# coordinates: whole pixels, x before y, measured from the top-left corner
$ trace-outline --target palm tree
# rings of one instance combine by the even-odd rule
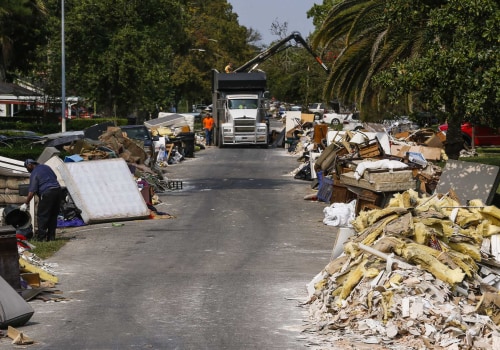
[[[363,114],[363,106],[375,107],[380,98],[382,91],[377,91],[372,82],[373,76],[388,67],[397,60],[415,56],[419,53],[425,43],[423,32],[420,26],[426,22],[414,19],[411,26],[406,24],[403,29],[401,23],[392,24],[387,21],[386,14],[386,0],[346,0],[334,5],[322,25],[316,33],[313,39],[313,46],[327,49],[341,45],[342,49],[336,58],[325,86],[325,94],[331,97],[336,97],[345,102],[349,101],[355,103]]]

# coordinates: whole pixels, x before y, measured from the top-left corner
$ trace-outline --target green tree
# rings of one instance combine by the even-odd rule
[[[423,37],[427,38],[425,48],[419,55],[410,59],[396,61],[389,70],[382,72],[377,79],[382,86],[389,91],[393,100],[399,99],[406,94],[413,93],[436,110],[441,107],[444,111],[448,124],[446,152],[450,158],[457,159],[463,144],[460,129],[461,122],[465,119],[476,123],[489,124],[496,127],[500,126],[497,116],[500,112],[500,90],[498,82],[500,78],[500,58],[498,45],[500,36],[500,8],[497,0],[482,0],[466,2],[454,0],[440,2],[422,1],[422,6],[411,9],[417,18],[427,18]],[[389,2],[388,19],[400,27],[405,28],[407,24],[400,18],[400,13],[408,10],[408,5],[406,1],[393,0]]]
[[[170,79],[173,55],[182,40],[182,8],[177,0],[150,0],[146,1],[132,0],[103,1],[79,0],[73,2],[67,16],[67,69],[68,91],[90,97],[103,107],[106,114],[126,114],[136,111],[144,113],[153,111],[155,104],[164,104],[173,86]]]
[[[31,69],[37,45],[43,44],[46,39],[44,23],[46,19],[46,7],[43,0],[20,0],[14,1],[0,0],[0,46],[1,50],[0,61],[0,82],[11,81],[18,75],[23,74]]]
[[[323,101],[322,96],[323,85],[328,75],[320,65],[315,60],[306,49],[298,45],[293,45],[276,54],[263,63],[260,68],[267,73],[268,83],[268,88],[272,96],[278,100],[296,104],[300,104],[305,106],[313,102]]]
[[[154,110],[156,105],[165,104],[172,90],[171,78],[173,54],[184,41],[182,34],[183,8],[177,0],[150,0],[146,1],[132,0],[101,1],[83,0],[66,0],[65,18],[66,86],[67,94],[88,97],[89,103],[96,102],[98,109],[102,114],[125,116],[135,112],[145,117]],[[60,3],[55,0],[51,0],[50,4],[52,33],[50,43],[45,52],[47,56],[48,67],[45,71],[50,77],[53,87],[60,86],[61,68]]]
[[[222,71],[227,63],[232,62],[236,67],[243,63],[255,53],[253,43],[261,38],[258,33],[239,24],[237,16],[232,10],[232,6],[225,0],[215,0],[209,1],[198,0],[186,2],[186,18],[183,32],[187,39],[184,44],[176,54],[173,63],[174,67],[172,79],[175,89],[175,104],[182,100],[188,105],[198,102],[207,103],[211,101],[211,72],[213,68]]]

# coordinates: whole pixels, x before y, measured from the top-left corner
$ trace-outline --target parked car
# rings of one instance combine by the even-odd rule
[[[328,124],[334,126],[340,125],[344,123],[344,119],[350,114],[344,114],[336,113],[332,112],[334,113],[325,113],[323,114],[321,119],[319,120],[323,123]]]
[[[326,104],[322,103],[312,103],[314,104],[310,104],[308,109],[310,113],[314,114],[315,115],[315,119],[318,120],[322,118],[324,114],[328,112]]]
[[[302,110],[302,106],[298,105],[294,105],[290,107],[290,111],[300,111]]]
[[[355,112],[347,115],[343,122],[343,130],[359,130],[364,128],[364,124],[363,123],[359,118],[359,112]]]
[[[407,131],[411,131],[420,129],[419,125],[411,120],[408,116],[402,116],[392,119],[387,119],[382,121],[386,131],[391,134],[395,134]]]
[[[32,131],[22,130],[2,130],[0,133],[0,144],[7,145],[15,142],[20,140],[28,142],[41,142],[45,139],[36,133]]]
[[[492,128],[487,126],[474,125],[474,146],[496,146],[500,145],[500,134],[497,129]],[[461,124],[461,130],[464,142],[469,148],[472,144],[472,137],[473,125],[469,122]],[[443,124],[437,128],[445,133],[448,129],[448,124]]]
[[[203,104],[199,104],[197,105],[193,105],[192,108],[192,113],[202,113],[207,107],[208,106]]]

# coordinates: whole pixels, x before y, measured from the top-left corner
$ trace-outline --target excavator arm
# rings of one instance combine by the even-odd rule
[[[291,46],[290,45],[283,47],[286,44],[293,39],[297,43],[301,44],[310,53],[326,72],[329,72],[329,68],[323,63],[319,56],[315,54],[311,47],[308,44],[302,37],[299,32],[296,31],[284,38],[264,51],[260,53],[255,57],[234,70],[234,72],[249,72],[256,69],[259,64],[266,60],[273,55]]]

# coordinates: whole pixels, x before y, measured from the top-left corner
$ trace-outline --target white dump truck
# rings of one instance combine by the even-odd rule
[[[277,52],[292,39],[299,43],[311,53],[319,64],[328,72],[329,70],[301,36],[299,32],[294,32],[230,73],[223,73],[213,70],[212,81],[212,92],[214,125],[213,137],[215,145],[222,147],[230,145],[258,145],[267,146],[269,139],[268,114],[269,109],[266,77],[266,73],[256,69],[258,65]]]
[[[230,74],[214,72],[214,84],[213,109],[215,125],[214,134],[214,138],[215,144],[219,146],[244,144],[251,145],[268,145],[268,125],[266,122],[267,113],[268,109],[266,103],[266,74],[261,72],[255,73],[230,73]]]

